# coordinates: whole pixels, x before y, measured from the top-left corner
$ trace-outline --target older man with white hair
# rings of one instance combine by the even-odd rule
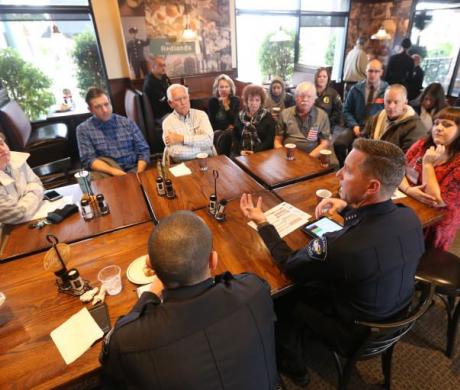
[[[206,153],[210,156],[216,154],[213,144],[213,130],[206,112],[190,108],[190,100],[187,88],[179,84],[172,84],[167,90],[167,96],[170,106],[175,110],[166,117],[162,124],[163,130],[163,140],[166,146],[168,155],[173,162],[178,162],[192,160],[200,153]]]
[[[309,82],[302,82],[297,87],[295,91],[295,97],[296,105],[281,112],[274,143],[274,147],[279,148],[288,143],[293,143],[299,148],[310,153],[311,157],[319,157],[320,150],[328,148],[331,136],[329,119],[326,112],[314,105],[317,95],[315,86]]]

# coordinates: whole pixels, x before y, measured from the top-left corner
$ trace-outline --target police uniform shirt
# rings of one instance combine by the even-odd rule
[[[331,289],[336,312],[344,321],[363,320],[376,321],[388,318],[402,310],[410,301],[413,291],[415,272],[420,258],[424,251],[424,243],[421,224],[412,210],[401,205],[396,205],[390,200],[383,202],[365,206],[355,209],[348,206],[340,213],[344,219],[344,228],[339,231],[326,234],[321,238],[314,239],[306,246],[296,251],[292,250],[280,237],[272,225],[268,224],[259,226],[259,233],[270,251],[274,259],[286,274],[298,283],[304,283],[311,280],[330,281]]]

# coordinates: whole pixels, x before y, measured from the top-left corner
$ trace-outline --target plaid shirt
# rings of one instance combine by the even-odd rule
[[[88,119],[77,127],[77,138],[80,157],[82,164],[85,168],[90,168],[93,161],[100,157],[109,157],[113,159],[122,167],[125,172],[136,167],[138,160],[150,162],[150,150],[140,130],[136,124],[127,118],[113,113],[111,117],[107,122],[104,122],[94,116]]]

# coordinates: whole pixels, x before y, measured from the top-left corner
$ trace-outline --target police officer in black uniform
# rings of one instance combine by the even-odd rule
[[[132,39],[127,42],[127,52],[129,61],[132,67],[135,74],[135,78],[137,79],[141,77],[141,69],[144,76],[148,73],[146,61],[144,55],[144,48],[150,44],[150,39],[142,40],[137,38],[138,29],[136,27],[132,27],[127,31],[132,35]]]
[[[113,331],[106,338],[101,355],[104,386],[111,389],[196,389],[205,390],[226,389],[243,390],[264,389],[271,390],[276,388],[278,381],[275,356],[274,325],[275,317],[268,284],[253,274],[232,275],[228,273],[213,278],[210,273],[217,267],[217,254],[212,249],[212,238],[210,230],[202,220],[192,212],[181,211],[164,218],[154,230],[149,240],[149,255],[152,267],[158,277],[153,284],[150,292],[144,292],[131,312],[117,321]]]
[[[308,382],[308,373],[304,364],[301,337],[304,331],[343,351],[351,351],[364,336],[364,329],[354,325],[354,320],[375,321],[398,318],[410,302],[413,293],[415,272],[420,258],[424,251],[424,242],[421,224],[412,209],[392,203],[391,196],[405,175],[405,156],[398,147],[387,142],[359,138],[354,142],[352,151],[346,159],[344,167],[337,173],[341,187],[340,193],[341,199],[326,199],[317,204],[316,218],[337,211],[344,219],[344,229],[313,240],[305,247],[294,251],[282,240],[273,226],[268,223],[261,209],[261,198],[255,207],[250,195],[243,195],[241,201],[242,212],[256,223],[260,234],[276,262],[286,274],[299,284],[315,281],[315,284],[301,289],[297,299],[281,317],[279,340],[282,357],[280,369],[290,376],[299,384]]]

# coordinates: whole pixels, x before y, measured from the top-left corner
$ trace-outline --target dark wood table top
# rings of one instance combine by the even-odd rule
[[[329,189],[333,194],[333,196],[337,196],[339,185],[339,181],[334,172],[326,175],[314,178],[307,181],[296,183],[273,191],[283,200],[306,212],[314,215],[315,208],[317,204],[315,192],[319,189]],[[428,206],[410,197],[406,197],[395,200],[395,203],[401,203],[413,209],[424,227],[429,226],[439,221],[443,217],[443,213],[442,209],[434,208]]]
[[[170,173],[166,174],[172,181],[176,196],[174,199],[167,199],[166,196],[159,196],[156,190],[156,179],[158,175],[156,167],[150,169],[140,174],[140,178],[157,217],[161,218],[174,212],[180,210],[197,210],[208,206],[209,201],[209,197],[214,191],[214,186],[213,169],[217,169],[219,173],[219,177],[217,181],[217,186],[218,198],[230,200],[235,198],[239,198],[242,193],[253,193],[262,190],[262,186],[249,176],[239,167],[225,155],[221,155],[208,158],[208,170],[203,172],[199,170],[199,166],[196,160],[189,161],[185,163],[187,167],[191,169],[192,174],[187,176],[175,177]]]
[[[79,213],[74,214],[58,224],[44,226],[41,230],[28,228],[29,223],[5,226],[4,235],[0,249],[0,261],[10,259],[46,249],[51,246],[46,239],[47,234],[55,234],[60,241],[69,243],[98,235],[103,233],[151,220],[137,179],[133,173],[123,176],[108,178],[92,182],[92,188],[95,194],[102,193],[110,208],[110,214],[85,222]],[[77,184],[55,189],[63,195],[72,195],[74,203],[79,204],[82,193]]]
[[[74,362],[67,366],[50,336],[50,332],[84,307],[91,308],[90,304],[82,304],[78,298],[57,292],[53,273],[44,270],[42,265],[44,253],[38,253],[23,258],[19,261],[14,261],[1,264],[0,281],[1,290],[6,296],[5,307],[0,310],[0,319],[11,318],[0,329],[0,388],[49,389],[74,381],[84,381],[86,376],[91,376],[99,367],[98,356],[101,346],[99,342]],[[122,268],[123,291],[117,296],[105,296],[112,325],[119,316],[128,312],[137,300],[136,286],[126,279],[126,271],[131,261],[146,253],[148,237],[153,227],[152,223],[143,223],[129,228],[113,232],[87,240],[71,244],[71,260],[68,266],[77,268],[83,278],[89,280],[92,285],[99,286],[97,275],[100,269],[111,264],[118,264]]]
[[[213,248],[218,252],[219,258],[218,273],[228,270],[234,273],[253,272],[266,280],[271,287],[272,294],[280,294],[284,288],[288,288],[292,284],[273,261],[269,252],[256,230],[249,226],[246,219],[242,214],[239,207],[239,199],[235,199],[226,206],[226,218],[224,222],[219,222],[204,209],[194,212],[206,221],[213,234]],[[310,240],[307,235],[297,229],[285,237],[286,242],[294,249],[302,247]],[[274,194],[268,191],[262,191],[253,195],[254,199],[261,195],[263,200],[263,210],[267,211],[281,202]]]
[[[260,152],[247,156],[238,156],[235,160],[241,167],[265,186],[270,189],[278,187],[307,179],[330,172],[333,168],[327,168],[321,167],[319,160],[310,156],[308,153],[298,149],[295,152],[295,159],[291,161],[286,160],[286,149],[284,148],[272,149]]]
[[[68,367],[50,337],[50,332],[80,310],[84,306],[79,299],[57,292],[53,274],[42,269],[44,253],[36,253],[1,265],[0,280],[1,291],[6,294],[6,302],[0,313],[0,320],[10,318],[0,329],[0,389],[13,385],[17,388],[32,388],[47,389],[70,383],[81,383],[97,379],[99,366],[98,357],[101,346],[99,342]],[[107,265],[116,264],[122,268],[123,290],[119,295],[106,297],[112,325],[119,316],[128,312],[137,300],[134,284],[126,279],[126,270],[132,261],[147,252],[147,240],[153,227],[152,223],[143,223],[83,241],[71,244],[71,259],[68,266],[77,268],[82,276],[97,287],[97,272]],[[254,272],[268,281],[274,295],[291,285],[290,280],[279,270],[256,231],[249,226],[239,210],[239,198],[228,203],[225,222],[218,222],[204,210],[196,211],[209,225],[213,233],[213,246],[220,256],[217,274],[229,270],[233,273]],[[294,248],[299,248],[308,241],[308,237],[299,230],[286,236],[286,241]],[[261,191],[265,211],[281,202],[275,195],[267,191]],[[25,376],[24,367],[30,368]]]

